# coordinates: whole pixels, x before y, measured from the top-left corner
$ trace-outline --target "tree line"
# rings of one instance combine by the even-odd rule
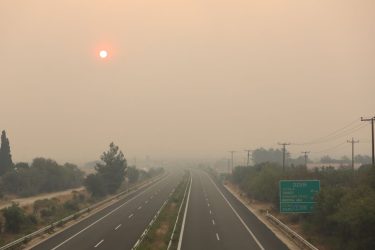
[[[14,164],[12,158],[10,144],[5,131],[2,130],[0,150],[0,195],[9,194],[14,194],[20,196],[29,196],[46,192],[54,192],[77,187],[82,185],[84,177],[84,173],[75,165],[70,163],[66,163],[63,165],[59,165],[56,161],[40,157],[33,160],[31,164],[23,162]]]
[[[6,131],[2,131],[0,150],[0,196],[3,194],[15,194],[21,196],[29,196],[45,192],[53,192],[77,187],[84,185],[91,194],[96,197],[100,197],[116,193],[126,178],[130,184],[156,175],[164,171],[162,168],[152,168],[147,171],[138,169],[134,166],[128,168],[126,159],[121,150],[113,142],[109,144],[109,149],[100,156],[100,162],[96,163],[95,169],[96,173],[91,174],[84,178],[84,174],[76,165],[69,163],[62,165],[51,159],[47,159],[39,157],[34,159],[31,164],[23,162],[13,164],[9,140],[6,135]]]
[[[252,151],[252,157],[253,161],[256,165],[264,162],[268,162],[282,164],[283,155],[283,151],[280,149],[274,149],[272,148],[268,149],[262,148],[258,148]],[[341,157],[340,159],[336,159],[329,156],[330,155],[325,155],[320,158],[319,162],[326,164],[334,163],[339,164],[351,164],[351,159],[346,156]],[[286,151],[286,165],[292,165],[296,166],[305,164],[305,157],[301,156],[294,158],[292,158],[290,152]],[[356,155],[354,159],[356,163],[365,164],[371,164],[371,157],[366,155]],[[311,160],[308,160],[308,164],[312,162]]]

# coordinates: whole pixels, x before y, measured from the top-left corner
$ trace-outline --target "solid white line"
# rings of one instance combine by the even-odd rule
[[[192,181],[192,175],[191,173],[191,178],[189,190],[188,196],[186,201],[185,212],[184,210],[184,215],[182,223],[180,235],[178,245],[177,250],[181,250],[182,240],[185,227],[186,218],[189,202],[190,195],[191,191]]]
[[[96,249],[104,240],[103,238],[101,241],[94,246]]]
[[[116,230],[121,227],[122,224],[120,224],[114,229]]]
[[[131,214],[131,216],[130,214],[128,218],[131,219],[129,218],[133,217],[134,214]]]
[[[212,219],[212,224],[215,225],[215,221],[213,220]]]
[[[141,205],[140,207],[139,205],[138,210],[142,209]]]
[[[125,202],[108,213],[102,217],[92,223],[69,238],[62,242],[58,245],[51,249],[52,250],[54,250],[58,248],[67,242],[74,238],[78,235],[85,231],[97,223],[110,215],[119,209],[127,204],[131,201],[137,198],[143,194],[148,190],[152,188],[154,185],[159,184],[161,183],[159,182],[158,182],[151,184],[151,186],[150,186],[137,195],[130,199]]]
[[[259,241],[245,223],[233,207],[227,199],[214,182],[208,174],[206,172],[206,174],[210,180],[214,185],[215,187],[227,203],[235,214],[240,221],[250,234],[261,250],[264,250],[264,248]]]
[[[218,234],[219,233],[216,233],[216,237],[219,242],[220,238]]]

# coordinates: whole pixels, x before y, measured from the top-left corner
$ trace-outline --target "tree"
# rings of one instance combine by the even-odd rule
[[[18,164],[17,162],[14,166],[14,169],[18,171],[22,169],[29,169],[29,167],[30,167],[28,163],[24,162],[20,162]]]
[[[9,140],[6,135],[6,131],[2,131],[1,139],[0,156],[0,176],[4,175],[7,172],[11,170],[13,165],[11,153],[10,149],[10,145]]]
[[[275,149],[271,148],[272,149],[257,148],[259,149],[254,150],[252,154],[253,160],[255,164],[258,164],[266,162],[278,163],[280,164],[282,163],[283,151],[279,149]],[[286,153],[286,161],[289,161],[290,155],[288,151]]]
[[[106,192],[104,184],[102,178],[97,174],[91,174],[87,176],[84,182],[84,184],[87,190],[95,197],[101,197],[106,195]]]
[[[137,170],[135,166],[133,167],[128,167],[127,170],[127,177],[130,183],[132,183],[136,182],[139,178],[140,172],[139,174],[138,168]]]
[[[125,176],[125,172],[127,168],[127,162],[123,154],[116,145],[112,142],[108,151],[103,153],[101,156],[102,163],[99,163],[95,166],[96,174],[89,175],[85,182],[86,188],[94,195],[99,195],[112,194],[116,192],[124,180]],[[98,191],[95,185],[96,182],[99,185],[103,185],[103,190],[99,189]]]

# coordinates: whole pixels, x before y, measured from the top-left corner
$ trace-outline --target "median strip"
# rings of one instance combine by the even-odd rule
[[[185,199],[186,193],[190,178],[187,172],[184,177],[166,202],[150,224],[148,230],[147,228],[138,243],[132,249],[170,249],[177,249],[178,239],[181,225],[181,220],[179,220],[182,206]]]

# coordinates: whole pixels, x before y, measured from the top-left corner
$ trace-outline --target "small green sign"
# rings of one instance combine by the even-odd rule
[[[279,184],[280,200],[280,212],[285,213],[309,213],[313,210],[315,203],[315,196],[320,190],[320,180],[280,180]]]

